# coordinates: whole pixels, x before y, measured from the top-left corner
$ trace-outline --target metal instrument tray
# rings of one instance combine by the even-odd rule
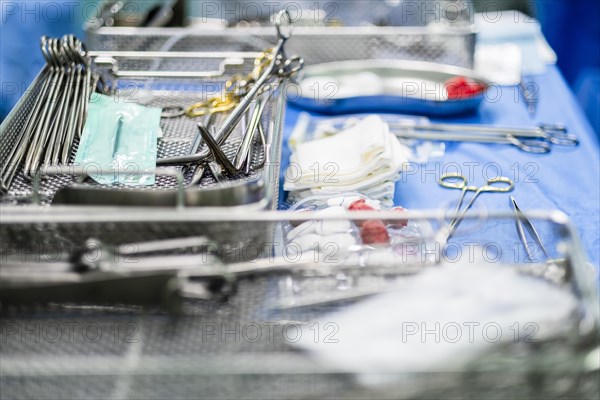
[[[550,244],[551,256],[568,259],[568,268],[557,287],[575,294],[582,314],[576,328],[567,337],[503,346],[468,368],[434,372],[380,370],[376,373],[357,373],[330,366],[293,346],[295,328],[310,336],[316,327],[311,325],[316,318],[352,306],[353,301],[274,311],[273,306],[288,289],[298,295],[296,281],[302,279],[302,289],[312,288],[318,292],[322,276],[343,279],[335,263],[310,273],[301,269],[281,275],[266,275],[241,282],[235,295],[225,302],[187,300],[182,315],[167,315],[163,311],[126,306],[52,305],[30,309],[1,307],[3,343],[0,349],[0,379],[3,396],[25,398],[130,398],[293,399],[324,399],[483,398],[505,392],[520,398],[596,398],[598,391],[598,288],[594,270],[586,262],[574,229],[562,213],[527,213]],[[150,213],[141,208],[104,210],[93,213],[84,208],[41,207],[37,210],[8,206],[1,209],[0,229],[3,259],[25,256],[47,260],[58,252],[66,251],[93,236],[109,244],[118,245],[137,240],[154,240],[204,235],[228,247],[226,262],[238,262],[245,249],[253,248],[250,265],[277,255],[283,245],[278,236],[268,243],[260,238],[266,227],[280,231],[291,221],[321,221],[333,217],[319,217],[311,213],[232,213],[226,210],[189,210],[185,212],[163,209]],[[492,268],[516,268],[536,279],[545,279],[546,265],[512,257],[517,238],[513,214],[498,215],[471,215],[463,225],[465,235],[455,235],[456,246],[473,242],[475,236],[481,245],[493,244],[507,251]],[[409,212],[399,217],[397,213],[378,214],[379,218],[425,222],[437,229],[445,220],[442,212]],[[437,264],[406,264],[395,262],[396,273],[386,274],[384,282],[394,277],[405,281],[426,268],[445,268]],[[369,274],[370,265],[357,265],[358,275]],[[347,217],[353,220],[370,219],[372,215]],[[257,325],[264,331],[258,340],[255,333]],[[264,250],[266,255],[257,257],[256,249]],[[327,334],[321,325],[320,340]],[[381,310],[382,314],[393,312],[391,308]],[[465,263],[470,257],[465,246]],[[409,275],[401,274],[414,268]]]
[[[95,60],[103,59],[105,66],[107,59],[114,64],[107,70],[101,70],[106,80],[111,80],[119,88],[124,89],[122,96],[134,96],[131,101],[136,101],[141,94],[144,98],[144,104],[158,107],[179,106],[186,107],[206,98],[209,90],[214,95],[233,74],[251,72],[257,52],[228,52],[228,41],[221,41],[220,52],[169,54],[164,53],[128,52],[90,53]],[[241,206],[250,209],[271,209],[277,207],[278,200],[279,171],[285,104],[283,90],[279,89],[273,94],[262,115],[262,119],[267,141],[264,151],[261,145],[255,144],[252,166],[257,167],[248,176],[219,183],[207,172],[197,187],[185,188],[185,206]],[[186,177],[174,176],[173,168],[158,167],[155,185],[139,189],[84,183],[73,184],[74,178],[69,173],[70,165],[61,166],[64,172],[42,177],[38,188],[35,180],[29,181],[19,170],[7,193],[0,200],[4,204],[26,204],[33,198],[45,204],[52,202],[55,194],[60,191],[55,201],[62,204],[176,206],[182,188],[191,178],[191,171]],[[197,125],[202,119],[181,116],[174,118],[161,118],[163,136],[158,143],[158,158],[188,154],[198,130]],[[40,90],[41,82],[39,75],[0,127],[0,164],[5,163],[20,134],[33,104],[34,95]],[[242,128],[239,124],[221,149],[232,160],[242,139]],[[230,57],[235,59],[231,68],[221,69]],[[71,156],[72,163],[78,143],[76,139]]]
[[[439,116],[445,116],[475,111],[484,99],[484,92],[490,83],[469,69],[427,62],[391,60],[365,60],[328,63],[308,67],[305,71],[303,79],[322,79],[333,78],[336,82],[326,83],[319,92],[303,87],[298,96],[289,96],[290,103],[308,110],[329,114],[368,112],[387,112],[412,113]],[[349,96],[341,94],[344,89],[343,84],[340,88],[336,80],[364,73],[370,74],[381,80],[381,87],[375,92],[367,89],[368,95]],[[444,99],[444,85],[448,80],[461,75],[476,82],[484,88],[480,93],[459,99]],[[331,90],[326,90],[328,85]]]
[[[364,26],[318,27],[295,26],[293,36],[286,45],[287,53],[301,55],[307,65],[338,61],[370,59],[385,59],[427,61],[467,68],[473,68],[476,37],[475,24],[428,26]],[[144,28],[106,27],[87,31],[87,41],[91,50],[114,51],[140,50],[149,51],[211,51],[218,50],[221,43],[233,44],[239,51],[257,51],[274,44],[272,29],[265,27],[216,28],[208,26],[193,26],[184,28]]]

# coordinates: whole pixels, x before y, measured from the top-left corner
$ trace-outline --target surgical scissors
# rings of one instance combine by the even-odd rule
[[[259,96],[253,109],[250,113],[252,116],[247,126],[242,118],[242,125],[245,126],[245,133],[242,140],[233,163],[229,160],[205,126],[215,127],[210,125],[216,114],[205,114],[206,123],[198,123],[199,137],[203,139],[211,154],[211,157],[207,158],[206,161],[199,164],[190,164],[185,168],[194,168],[189,186],[195,185],[201,180],[207,166],[217,181],[221,181],[225,179],[222,172],[226,171],[230,177],[234,178],[243,173],[249,176],[251,169],[264,167],[264,156],[260,165],[252,165],[253,153],[252,143],[256,132],[258,132],[260,141],[264,152],[266,148],[266,141],[262,125],[260,120],[266,104],[270,97],[271,91],[267,91],[267,96]],[[195,140],[192,149],[193,153],[196,152],[199,141]]]
[[[527,128],[513,128],[471,124],[416,123],[412,120],[392,122],[390,126],[394,134],[400,138],[447,141],[458,141],[509,144],[513,145],[526,152],[535,153],[547,153],[551,151],[552,145],[570,146],[574,147],[579,145],[579,141],[576,135],[568,133],[567,128],[560,124],[541,124],[535,127]]]
[[[216,133],[214,138],[216,143],[220,146],[226,141],[256,98],[263,92],[263,86],[271,79],[275,77],[279,79],[290,78],[296,74],[302,69],[304,62],[302,58],[298,56],[287,57],[285,51],[284,46],[287,40],[291,37],[292,31],[291,16],[287,10],[281,10],[276,17],[274,24],[277,32],[278,42],[271,53],[269,64],[263,71],[247,94],[245,94],[237,105],[231,112]],[[157,160],[157,164],[161,165],[168,164],[177,164],[198,163],[207,159],[211,154],[210,150],[206,148],[201,153],[182,156],[164,158]],[[284,32],[282,25],[283,19],[288,21],[289,30]]]
[[[514,189],[514,184],[512,180],[506,177],[496,177],[488,180],[485,185],[479,187],[468,185],[468,181],[464,176],[457,173],[449,173],[441,176],[439,181],[439,185],[445,188],[461,190],[461,194],[449,225],[445,240],[449,240],[452,236],[468,211],[472,206],[479,195],[486,192],[497,193],[505,193],[510,192]],[[467,191],[475,191],[474,195],[464,208],[460,210],[463,204],[465,196]]]

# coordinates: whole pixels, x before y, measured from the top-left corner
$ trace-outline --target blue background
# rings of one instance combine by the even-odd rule
[[[484,101],[477,114],[444,120],[446,122],[460,122],[490,124],[502,126],[532,126],[538,123],[563,123],[581,139],[578,147],[569,147],[554,146],[549,154],[537,155],[526,153],[513,146],[467,143],[448,143],[444,157],[417,168],[416,172],[405,175],[396,185],[395,204],[411,209],[434,209],[443,208],[458,198],[459,192],[441,188],[436,182],[446,166],[457,165],[466,177],[472,164],[472,184],[483,185],[486,179],[500,174],[515,180],[514,196],[522,210],[541,209],[559,209],[571,218],[587,250],[587,255],[597,267],[600,263],[600,151],[598,139],[565,81],[556,67],[550,67],[547,73],[536,78],[540,88],[540,99],[535,120],[530,119],[525,106],[514,88],[503,87],[496,101]],[[489,211],[510,211],[508,195],[484,194],[476,202]],[[285,132],[288,137],[301,110],[290,106],[287,110]],[[284,143],[282,175],[285,170],[290,151]],[[282,191],[279,199],[285,198]]]

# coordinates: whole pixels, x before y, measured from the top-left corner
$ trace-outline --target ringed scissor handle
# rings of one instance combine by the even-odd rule
[[[544,134],[544,138],[550,142],[557,145],[568,146],[578,146],[579,142],[578,138],[575,134],[569,133],[567,129],[564,125],[560,124],[539,124],[538,127]]]
[[[514,182],[509,178],[500,176],[489,179],[485,185],[478,187],[468,185],[468,181],[463,175],[456,173],[449,173],[441,176],[438,183],[443,187],[453,189],[458,189],[462,191],[457,206],[454,211],[454,215],[449,224],[446,240],[449,240],[479,195],[486,192],[495,193],[506,193],[511,192],[514,188]],[[466,206],[460,211],[464,199],[464,197],[467,191],[475,191],[474,195]]]
[[[441,176],[439,180],[439,185],[446,188],[463,190],[476,191],[478,187],[469,186],[466,177],[458,173],[448,173]]]
[[[483,192],[491,192],[506,193],[511,192],[514,188],[514,183],[511,179],[506,177],[501,176],[499,177],[495,177],[488,180],[485,185],[479,188],[478,191]]]

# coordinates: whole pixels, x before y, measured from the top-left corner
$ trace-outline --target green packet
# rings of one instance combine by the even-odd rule
[[[153,185],[155,181],[155,173],[157,154],[157,136],[160,129],[161,108],[149,107],[129,102],[125,99],[93,93],[90,99],[87,118],[75,159],[75,165],[83,167],[96,182],[107,185],[115,184],[132,185]],[[111,173],[93,173],[94,170],[115,171]]]

